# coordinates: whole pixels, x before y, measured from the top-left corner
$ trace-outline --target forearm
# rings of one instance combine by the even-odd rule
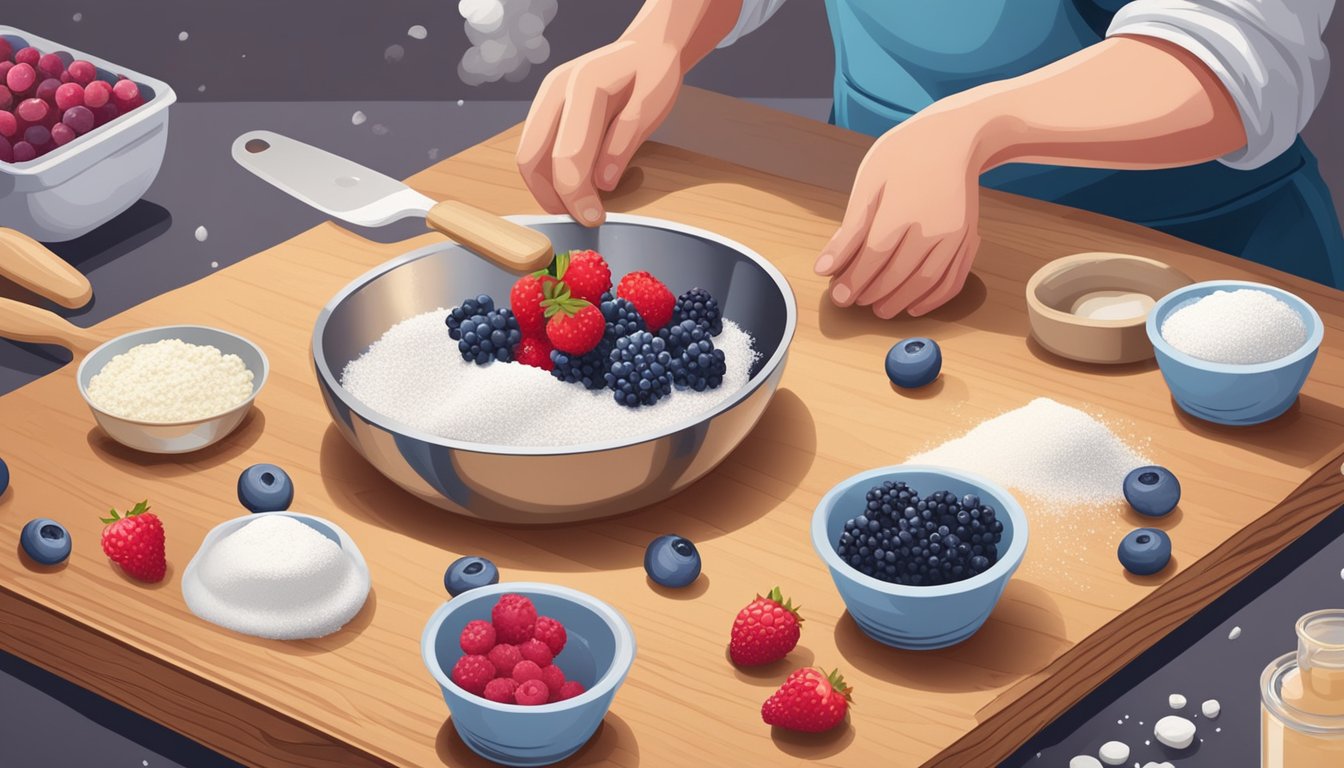
[[[742,0],[647,0],[622,36],[623,40],[642,41],[671,46],[679,52],[682,71],[686,72],[707,55],[734,27],[742,10]]]
[[[1246,136],[1238,109],[1215,76],[1196,59],[1176,46],[1158,40],[1113,37],[1027,75],[975,88],[939,102],[927,109],[928,117],[959,128],[972,144],[972,158],[982,172],[1011,161],[1123,169],[1149,169],[1193,164],[1216,159],[1245,146]]]

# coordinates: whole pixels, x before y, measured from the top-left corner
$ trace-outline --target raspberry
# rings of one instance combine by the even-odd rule
[[[515,692],[515,700],[518,705],[532,706],[546,704],[549,700],[550,693],[545,683],[538,679],[533,679],[520,684]]]
[[[635,271],[624,276],[617,287],[617,296],[631,302],[645,321],[649,331],[657,331],[667,324],[673,315],[677,299],[663,283],[646,271]]]
[[[500,642],[493,647],[487,655],[500,677],[507,677],[511,675],[513,668],[523,659],[516,645]]]
[[[554,365],[552,358],[552,348],[548,339],[537,337],[525,337],[514,349],[514,358],[515,362],[545,370],[551,370]]]
[[[553,700],[556,701],[562,701],[577,697],[586,691],[582,684],[573,680],[568,680],[561,685]]]
[[[547,616],[541,616],[535,622],[534,637],[546,643],[553,655],[559,655],[564,648],[567,641],[567,633],[563,625],[559,621]]]
[[[76,60],[71,63],[67,69],[72,81],[82,86],[86,86],[93,82],[97,75],[95,66],[90,62],[83,60]]]
[[[534,636],[519,645],[519,649],[524,659],[531,661],[540,667],[545,667],[551,664],[553,660],[553,653],[547,644]]]
[[[516,664],[511,673],[511,677],[520,684],[529,680],[540,680],[542,676],[542,670],[540,666],[534,662],[529,660],[524,660]]]
[[[565,676],[562,670],[556,665],[553,664],[548,666],[543,667],[541,671],[541,679],[547,686],[552,695],[558,692],[565,682]]]
[[[490,653],[496,644],[496,633],[492,625],[482,620],[473,620],[464,627],[460,637],[460,644],[465,653],[484,655]]]
[[[515,692],[518,686],[517,682],[508,677],[500,677],[492,680],[485,686],[483,693],[484,698],[498,703],[511,704],[515,703]]]
[[[465,691],[480,696],[486,689],[487,684],[495,677],[495,668],[488,658],[482,655],[474,654],[469,654],[461,657],[455,665],[451,674],[452,681]]]
[[[500,641],[507,643],[521,643],[533,636],[537,615],[535,608],[529,599],[520,595],[511,593],[503,595],[492,609],[492,621]]]

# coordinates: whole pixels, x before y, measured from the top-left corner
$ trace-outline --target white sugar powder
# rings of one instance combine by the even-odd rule
[[[154,343],[142,344],[112,358],[89,382],[86,389],[89,400],[102,411],[124,418],[142,421],[168,423],[207,418],[221,414],[243,403],[252,395],[253,374],[236,354],[224,354],[214,346],[189,344],[179,339],[166,339]]]
[[[695,419],[740,391],[748,381],[755,354],[752,337],[732,321],[724,320],[722,333],[714,339],[715,347],[724,351],[727,370],[721,387],[701,392],[677,389],[654,405],[631,409],[617,404],[607,388],[589,392],[580,385],[558,381],[548,371],[515,363],[493,363],[481,367],[463,360],[443,321],[447,310],[441,309],[408,319],[394,326],[361,357],[349,363],[341,375],[342,386],[371,409],[423,433],[460,441],[513,446],[551,447],[634,439],[648,436]]]
[[[202,554],[195,579],[184,581],[184,597],[193,613],[206,620],[238,632],[274,639],[295,639],[321,637],[337,631],[358,613],[368,595],[368,579],[339,545],[303,522],[281,515],[263,515],[227,535]]]
[[[963,436],[909,459],[908,463],[942,466],[980,475],[1004,487],[1013,488],[1052,506],[1101,506],[1123,500],[1123,480],[1131,469],[1150,463],[1115,435],[1107,426],[1086,413],[1047,398],[1037,398],[1025,406],[984,422]]]
[[[1222,364],[1257,364],[1281,359],[1300,349],[1307,339],[1307,329],[1300,315],[1284,301],[1266,292],[1252,289],[1240,289],[1232,291],[1217,291],[1177,310],[1165,319],[1161,328],[1161,336],[1176,349],[1198,359]]]

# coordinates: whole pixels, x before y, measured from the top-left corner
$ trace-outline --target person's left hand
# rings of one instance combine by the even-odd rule
[[[957,295],[965,284],[978,247],[979,188],[974,136],[957,122],[957,115],[930,113],[914,117],[884,134],[870,149],[860,166],[842,223],[817,260],[814,271],[832,278],[829,290],[834,304],[870,306],[877,316],[890,319],[905,310],[915,317],[932,311]]]

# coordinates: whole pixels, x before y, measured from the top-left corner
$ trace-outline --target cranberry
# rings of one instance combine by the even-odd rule
[[[24,132],[24,140],[30,144],[36,149],[40,150],[52,141],[52,136],[51,131],[43,125],[32,125]]]
[[[17,63],[6,73],[6,84],[13,93],[18,94],[26,93],[36,84],[37,74],[31,65],[24,63]]]
[[[8,140],[0,136],[0,162],[14,162],[13,147]]]
[[[37,70],[43,75],[50,78],[59,78],[60,74],[66,69],[65,63],[57,53],[48,53],[41,56],[36,65]]]
[[[3,38],[0,38],[0,61],[9,60],[13,54],[13,49],[9,42]]]
[[[0,84],[0,110],[8,110],[12,108],[14,102],[13,95],[6,86]]]
[[[108,103],[94,110],[95,120],[95,124],[99,126],[103,125],[118,117],[122,111],[113,103]]]
[[[50,129],[50,135],[53,142],[56,146],[61,146],[66,144],[75,139],[77,136],[76,132],[69,126],[63,123],[58,123]]]
[[[55,93],[61,84],[57,78],[47,78],[39,83],[36,88],[34,93],[35,97],[53,104],[55,103]]]
[[[97,74],[96,69],[92,63],[84,60],[76,60],[71,63],[67,70],[73,82],[86,86],[95,80]]]
[[[112,96],[112,87],[106,82],[99,80],[95,80],[84,87],[84,104],[91,109],[97,109],[107,104],[110,100]]]
[[[81,135],[90,131],[95,127],[95,120],[94,113],[83,105],[73,107],[65,111],[62,119],[62,123],[72,129],[77,134]]]
[[[118,107],[125,111],[132,109],[144,102],[138,85],[129,79],[119,81],[112,87],[113,97]]]
[[[17,116],[31,123],[39,123],[45,119],[50,110],[50,106],[47,102],[37,98],[29,98],[19,103],[15,110]]]
[[[58,79],[62,84],[68,83],[73,81],[68,70],[61,73]]]
[[[41,57],[41,53],[34,47],[29,46],[21,49],[14,54],[14,61],[19,64],[26,64],[32,67],[36,67]]]
[[[13,144],[13,152],[14,162],[19,163],[26,162],[36,158],[38,154],[33,145],[26,141],[19,141]]]
[[[0,137],[7,138],[14,138],[19,132],[18,122],[16,118],[11,112],[0,110]]]
[[[61,84],[56,90],[54,96],[54,101],[58,109],[63,112],[76,106],[84,105],[84,88],[80,84],[73,82]],[[3,98],[0,98],[0,104],[3,104]]]
[[[0,84],[6,81],[8,72],[13,68],[14,64],[12,61],[0,60]]]

